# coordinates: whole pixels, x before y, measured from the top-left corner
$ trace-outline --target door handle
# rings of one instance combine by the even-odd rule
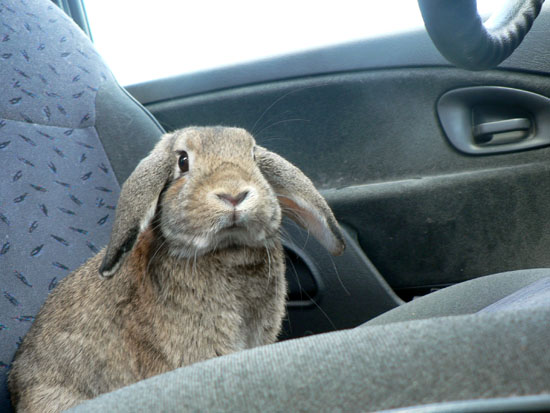
[[[474,126],[473,129],[473,135],[475,142],[481,145],[499,145],[516,142],[524,139],[528,137],[531,126],[531,121],[527,118],[515,118],[513,119],[509,119],[482,123]]]
[[[518,89],[494,86],[478,86],[451,90],[442,95],[437,102],[437,112],[443,129],[451,144],[460,151],[468,154],[479,155],[487,155],[519,151],[537,148],[550,145],[550,99],[538,94]]]

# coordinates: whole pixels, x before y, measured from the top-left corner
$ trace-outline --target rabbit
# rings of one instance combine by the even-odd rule
[[[253,137],[245,129],[224,127],[190,127],[164,135],[147,157],[142,160],[122,187],[110,240],[105,248],[62,281],[47,299],[17,351],[9,377],[9,386],[13,404],[18,412],[54,412],[66,409],[102,394],[164,372],[214,357],[274,342],[281,328],[286,298],[285,260],[280,235],[282,213],[304,226],[334,255],[342,254],[345,246],[341,231],[328,205],[307,177],[297,168],[276,154],[256,145]]]

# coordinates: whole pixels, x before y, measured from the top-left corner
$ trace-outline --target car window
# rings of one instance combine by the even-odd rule
[[[137,2],[130,0],[85,0],[85,6],[95,45],[123,86],[176,75],[220,67],[335,44],[411,30],[422,26],[422,20],[416,0],[399,0],[388,2],[349,0],[329,1],[303,0],[299,1],[285,0],[274,2],[252,0],[216,1],[211,0],[184,2],[161,0],[154,2]],[[488,14],[505,0],[478,0],[478,8],[482,14]]]

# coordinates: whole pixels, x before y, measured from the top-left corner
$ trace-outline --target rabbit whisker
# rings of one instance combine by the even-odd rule
[[[305,248],[309,240],[310,234],[309,227],[303,218],[296,212],[292,209],[288,208],[284,208],[284,212],[291,218],[290,223],[301,231],[305,231],[307,235],[303,243],[302,248]]]
[[[165,244],[166,246],[167,241],[168,240],[164,239],[156,250],[151,257],[148,262],[148,264],[146,268],[146,274],[150,273],[149,272],[150,267],[153,261],[153,260],[160,251]]]
[[[300,92],[309,89],[323,87],[328,85],[326,84],[316,85],[306,86],[298,88],[292,89],[285,93],[281,96],[276,99],[267,107],[256,121],[253,126],[250,130],[251,134],[255,135],[254,131],[259,122],[263,119],[266,114],[278,103],[290,95],[294,93]]]
[[[272,142],[279,142],[277,141],[286,142],[292,142],[292,139],[289,138],[276,135],[270,135],[272,136],[259,137],[258,140],[261,145],[265,145]]]
[[[255,134],[259,135],[264,131],[270,128],[279,124],[290,122],[302,121],[305,122],[310,122],[310,120],[308,119],[295,118],[291,119],[287,119],[278,121],[271,124],[263,128]]]
[[[332,320],[328,315],[322,308],[308,293],[304,291],[304,293],[307,297],[317,308],[324,316],[329,322],[333,328],[334,330],[338,330],[338,329]]]
[[[195,248],[194,259],[192,269],[192,274],[193,278],[195,278],[195,274],[197,259],[197,254],[198,250],[196,249]]]
[[[302,89],[293,89],[279,97],[274,101],[267,107],[256,121],[250,131],[254,136],[254,131],[257,125],[263,118],[268,112],[271,108],[272,108],[279,102],[291,94],[300,90]]]
[[[348,296],[351,296],[352,295],[350,291],[346,288],[341,277],[337,267],[332,256],[329,254],[328,256],[330,260],[337,278],[342,288]]]
[[[268,259],[268,274],[266,290],[270,289],[269,288],[270,283],[271,279],[271,256],[269,250],[269,249],[266,243],[264,243],[264,245]]]
[[[292,260],[289,259],[288,262],[289,262],[291,266],[295,277],[299,287],[300,293],[300,297],[301,301],[303,299],[302,294],[304,292],[301,285],[300,278],[296,269],[292,261]]]

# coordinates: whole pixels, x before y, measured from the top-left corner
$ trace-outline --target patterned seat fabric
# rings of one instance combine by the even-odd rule
[[[0,3],[0,117],[0,289],[0,412],[10,409],[6,385],[7,373],[15,351],[48,294],[58,282],[100,249],[108,240],[119,190],[119,186],[96,130],[95,98],[100,86],[115,81],[88,39],[64,13],[49,1],[6,0]]]

